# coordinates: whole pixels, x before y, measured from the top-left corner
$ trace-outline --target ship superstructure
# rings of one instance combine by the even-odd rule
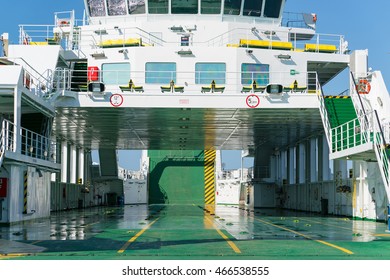
[[[127,182],[142,185],[142,202],[153,204],[202,204],[213,207],[221,197],[221,192],[230,188],[236,195],[219,202],[242,202],[251,207],[276,207],[379,220],[386,220],[389,189],[390,98],[380,72],[368,72],[366,50],[351,51],[343,35],[316,34],[317,14],[283,14],[285,0],[200,1],[86,0],[86,15],[82,21],[77,21],[73,12],[55,13],[54,25],[42,26],[20,25],[20,43],[6,47],[6,56],[0,60],[0,85],[2,116],[2,130],[0,146],[1,180],[7,191],[0,200],[2,204],[0,222],[9,223],[48,216],[50,211],[116,203],[125,192],[122,178],[118,174],[116,150],[134,149],[149,150],[142,158],[143,174],[140,178],[126,177]],[[245,155],[254,157],[253,171],[231,179],[223,175],[218,150],[245,150]],[[346,68],[350,73],[350,89],[342,95],[327,95],[322,88]],[[90,150],[99,150],[100,162],[97,178],[93,176]]]

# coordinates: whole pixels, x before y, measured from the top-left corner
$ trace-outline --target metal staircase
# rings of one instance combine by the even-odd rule
[[[327,100],[323,93],[322,89],[318,95],[320,106],[320,111],[325,130],[326,135],[331,152],[330,158],[345,158],[369,161],[377,161],[384,184],[385,184],[388,197],[390,197],[390,156],[389,143],[386,143],[382,126],[378,117],[376,110],[371,110],[367,113],[364,102],[356,89],[355,79],[351,73],[350,98],[335,97],[331,98],[332,102]],[[344,106],[335,105],[334,101],[337,100],[349,100],[351,101],[344,101]],[[352,104],[356,114],[351,112]],[[342,102],[336,101],[337,104]]]

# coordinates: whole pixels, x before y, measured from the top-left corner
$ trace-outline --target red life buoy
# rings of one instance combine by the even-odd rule
[[[368,94],[370,92],[371,88],[371,86],[368,80],[366,79],[360,79],[358,84],[356,85],[356,89],[359,94]]]

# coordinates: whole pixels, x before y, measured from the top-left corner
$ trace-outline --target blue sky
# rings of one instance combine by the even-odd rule
[[[349,44],[350,50],[361,49],[369,49],[369,66],[376,70],[381,70],[386,83],[390,83],[390,37],[388,29],[390,25],[390,1],[385,0],[369,2],[361,0],[323,0],[319,1],[307,0],[288,0],[285,10],[291,12],[304,13],[316,13],[318,18],[317,27],[317,33],[344,35]],[[77,18],[81,19],[84,8],[84,0],[15,0],[13,1],[2,1],[2,15],[0,19],[0,34],[6,32],[10,33],[10,41],[14,43],[18,42],[18,24],[54,24],[54,12],[75,10]],[[120,164],[127,168],[138,169],[138,159],[134,160],[140,153],[120,153]],[[223,154],[223,161],[228,169],[240,167],[240,152],[232,152]],[[329,93],[338,93],[344,90],[348,85],[347,75],[343,75],[328,87]]]

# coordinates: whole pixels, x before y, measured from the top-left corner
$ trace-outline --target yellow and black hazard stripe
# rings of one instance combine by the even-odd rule
[[[329,99],[347,99],[351,97],[349,96],[324,96],[324,98]]]
[[[27,200],[28,192],[27,188],[28,184],[28,174],[26,170],[24,173],[24,185],[23,183],[24,190],[23,195],[24,201],[23,214],[27,214]]]
[[[214,150],[205,150],[204,153],[204,170],[205,192],[205,203],[206,205],[211,204],[215,204],[215,163],[216,151]]]

